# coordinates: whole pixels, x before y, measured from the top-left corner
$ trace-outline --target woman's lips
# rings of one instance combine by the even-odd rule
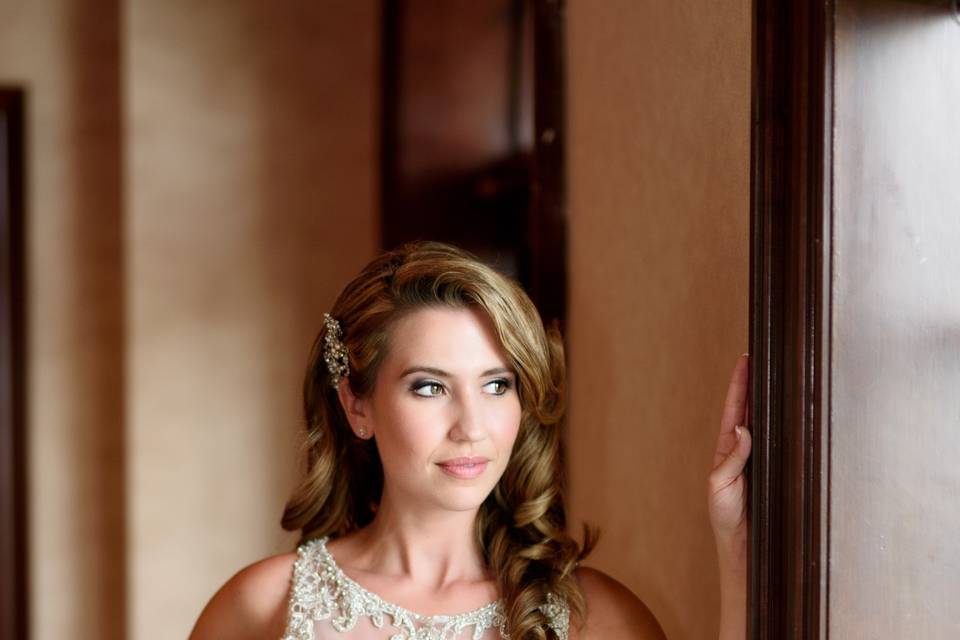
[[[474,478],[482,474],[486,467],[489,460],[485,458],[457,458],[444,461],[438,464],[442,471],[449,475],[457,478],[466,479]]]

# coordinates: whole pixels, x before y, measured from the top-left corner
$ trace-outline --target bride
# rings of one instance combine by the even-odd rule
[[[594,542],[587,528],[580,543],[567,533],[560,424],[564,413],[564,356],[558,330],[545,328],[533,304],[518,285],[459,249],[438,242],[409,244],[376,258],[342,291],[316,340],[304,384],[307,460],[306,475],[284,509],[283,527],[303,533],[298,551],[263,559],[238,572],[214,595],[197,622],[190,638],[402,640],[559,639],[664,638],[655,617],[633,593],[605,573],[582,565]],[[750,433],[744,429],[747,357],[739,358],[731,380],[708,488],[710,513],[721,573],[721,639],[745,638],[746,538],[744,466],[750,451]]]

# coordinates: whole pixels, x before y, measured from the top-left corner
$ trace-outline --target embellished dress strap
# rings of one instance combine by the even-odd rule
[[[314,640],[314,614],[320,603],[318,577],[313,571],[311,559],[311,549],[309,543],[303,543],[297,549],[298,557],[293,566],[293,573],[289,595],[287,625],[281,640]]]
[[[568,640],[569,630],[569,623],[570,613],[568,604],[563,600],[552,593],[547,593],[547,602],[539,607],[547,619],[547,623],[550,628],[555,634],[559,640]]]

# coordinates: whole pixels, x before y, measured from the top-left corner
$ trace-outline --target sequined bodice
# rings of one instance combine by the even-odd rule
[[[298,558],[295,563],[290,592],[287,627],[282,640],[325,640],[345,636],[353,640],[489,640],[508,637],[503,604],[499,600],[472,611],[455,615],[424,616],[390,603],[362,587],[343,572],[326,549],[326,537],[303,543],[298,549]],[[561,640],[567,640],[569,612],[565,604],[551,597],[542,609],[550,621],[550,626]]]

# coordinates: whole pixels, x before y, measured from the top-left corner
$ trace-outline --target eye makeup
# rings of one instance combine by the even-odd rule
[[[438,388],[442,390],[444,387],[442,383],[432,380],[417,379],[411,383],[410,390],[416,395],[423,397],[436,397],[442,394],[438,393],[421,393],[421,390],[426,389]]]
[[[419,397],[439,397],[445,389],[444,384],[436,380],[422,379],[417,379],[411,383],[409,390]],[[507,378],[499,378],[489,381],[482,386],[486,388],[494,384],[499,385],[499,391],[492,392],[491,395],[500,396],[505,395],[513,386],[512,380]],[[431,392],[435,389],[440,389],[437,393]],[[425,393],[420,392],[425,389],[429,391]]]

